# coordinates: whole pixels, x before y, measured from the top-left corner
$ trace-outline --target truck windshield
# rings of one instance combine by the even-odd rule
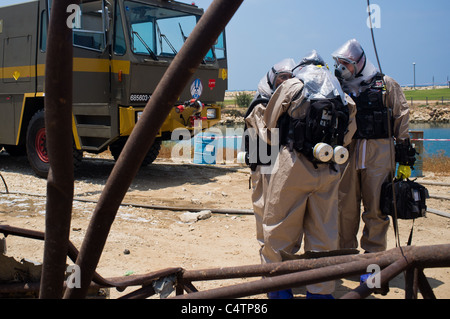
[[[124,1],[124,6],[126,21],[128,27],[131,46],[132,51],[137,54],[149,55],[156,60],[158,56],[163,56],[172,57],[176,55],[195,26],[200,17],[191,13],[164,8],[133,1]],[[213,61],[217,58],[224,58],[224,52],[223,37],[222,35],[216,45],[217,49],[211,49],[205,57],[205,61],[209,62]],[[216,50],[219,56],[216,56]]]

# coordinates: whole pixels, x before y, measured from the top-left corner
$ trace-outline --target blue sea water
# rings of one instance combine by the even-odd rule
[[[409,124],[410,131],[419,132],[423,132],[423,152],[422,156],[429,156],[441,154],[445,154],[446,156],[450,156],[450,141],[442,141],[445,139],[450,139],[450,123],[446,124],[436,124],[418,123],[418,124]],[[241,150],[243,127],[239,126],[231,127],[220,126],[216,127],[222,132],[215,145],[220,148],[221,147],[237,150]],[[194,146],[194,138],[190,141]],[[436,139],[441,140],[441,141],[428,141]],[[413,143],[420,143],[417,141],[413,141]]]
[[[450,124],[431,124],[422,123],[418,124],[410,124],[410,131],[423,131],[423,140],[424,138],[423,144],[424,156],[428,156],[435,155],[443,152],[446,156],[450,156],[450,141],[427,141],[433,139],[439,139],[441,140],[446,139],[450,139]]]
[[[416,131],[423,132],[423,139],[426,139],[423,142],[423,149],[424,153],[423,156],[428,156],[435,155],[443,152],[446,156],[450,156],[450,141],[426,141],[432,139],[450,139],[450,123],[446,124],[435,124],[421,123],[419,124],[409,124],[410,131]],[[240,149],[242,138],[233,138],[234,135],[228,136],[226,131],[226,127],[222,127],[221,130],[223,132],[223,136],[228,138],[222,139],[222,146],[227,148]],[[235,132],[239,132],[237,128]]]

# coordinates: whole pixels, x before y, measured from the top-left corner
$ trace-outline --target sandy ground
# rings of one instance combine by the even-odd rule
[[[140,170],[124,199],[124,203],[186,207],[186,210],[178,211],[148,209],[131,206],[122,206],[118,211],[97,269],[103,277],[116,277],[131,274],[142,274],[170,267],[181,267],[188,270],[221,267],[259,264],[259,246],[255,238],[255,223],[253,215],[239,214],[213,214],[210,218],[192,223],[182,222],[180,218],[191,207],[238,209],[247,210],[251,209],[249,182],[249,169],[236,164],[211,166],[207,165],[175,164],[165,160],[158,160],[153,164]],[[25,158],[13,158],[2,153],[0,157],[0,170],[11,193],[5,194],[4,184],[0,180],[0,224],[44,231],[46,181],[34,175]],[[76,173],[75,197],[94,200],[98,199],[114,163],[107,155],[99,158],[86,158]],[[418,246],[427,245],[448,244],[450,240],[450,219],[429,213],[427,217],[415,220],[413,244]],[[43,242],[8,235],[7,240],[7,254],[19,260],[23,258],[41,262],[43,253]],[[77,247],[81,245],[96,204],[74,201],[73,208],[70,239]],[[437,298],[450,298],[450,268],[436,268],[424,270]],[[368,298],[404,299],[404,278],[402,273],[390,283],[390,291],[387,296],[373,295]],[[339,279],[334,297],[339,297],[358,285],[358,277]],[[212,281],[194,283],[199,290],[224,286],[234,283],[260,279],[253,278],[234,281]],[[428,199],[428,207],[450,213],[450,201],[443,199]],[[412,225],[411,221],[400,221],[400,243],[405,244]],[[450,183],[450,176],[436,176],[431,173],[424,172],[425,177],[418,179],[424,181]],[[449,187],[426,185],[431,194],[449,197]],[[304,286],[294,290],[296,298],[304,298],[306,292]],[[395,248],[394,232],[391,226],[389,234],[389,248]],[[121,293],[112,288],[110,298],[116,298],[133,290],[128,289]],[[265,295],[257,295],[250,298],[265,298]]]

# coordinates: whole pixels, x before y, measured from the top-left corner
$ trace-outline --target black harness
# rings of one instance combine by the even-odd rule
[[[388,115],[392,120],[392,110],[385,105],[384,100],[386,88],[382,73],[378,73],[373,79],[368,88],[357,97],[351,96],[356,104],[357,110],[356,118],[357,130],[353,138],[356,139],[372,139],[389,138],[389,130]],[[391,129],[393,129],[392,124],[395,121],[391,120]]]

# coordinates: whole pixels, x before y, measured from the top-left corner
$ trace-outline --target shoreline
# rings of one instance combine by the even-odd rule
[[[415,101],[411,106],[409,103],[410,117],[410,122],[415,124],[419,123],[423,123],[442,124],[450,123],[450,104],[445,104],[425,105],[426,101]],[[233,105],[226,105],[222,107],[222,120],[218,123],[224,125],[238,123],[244,123],[244,115],[247,108],[243,108]],[[226,114],[227,110],[232,110],[232,114]]]

